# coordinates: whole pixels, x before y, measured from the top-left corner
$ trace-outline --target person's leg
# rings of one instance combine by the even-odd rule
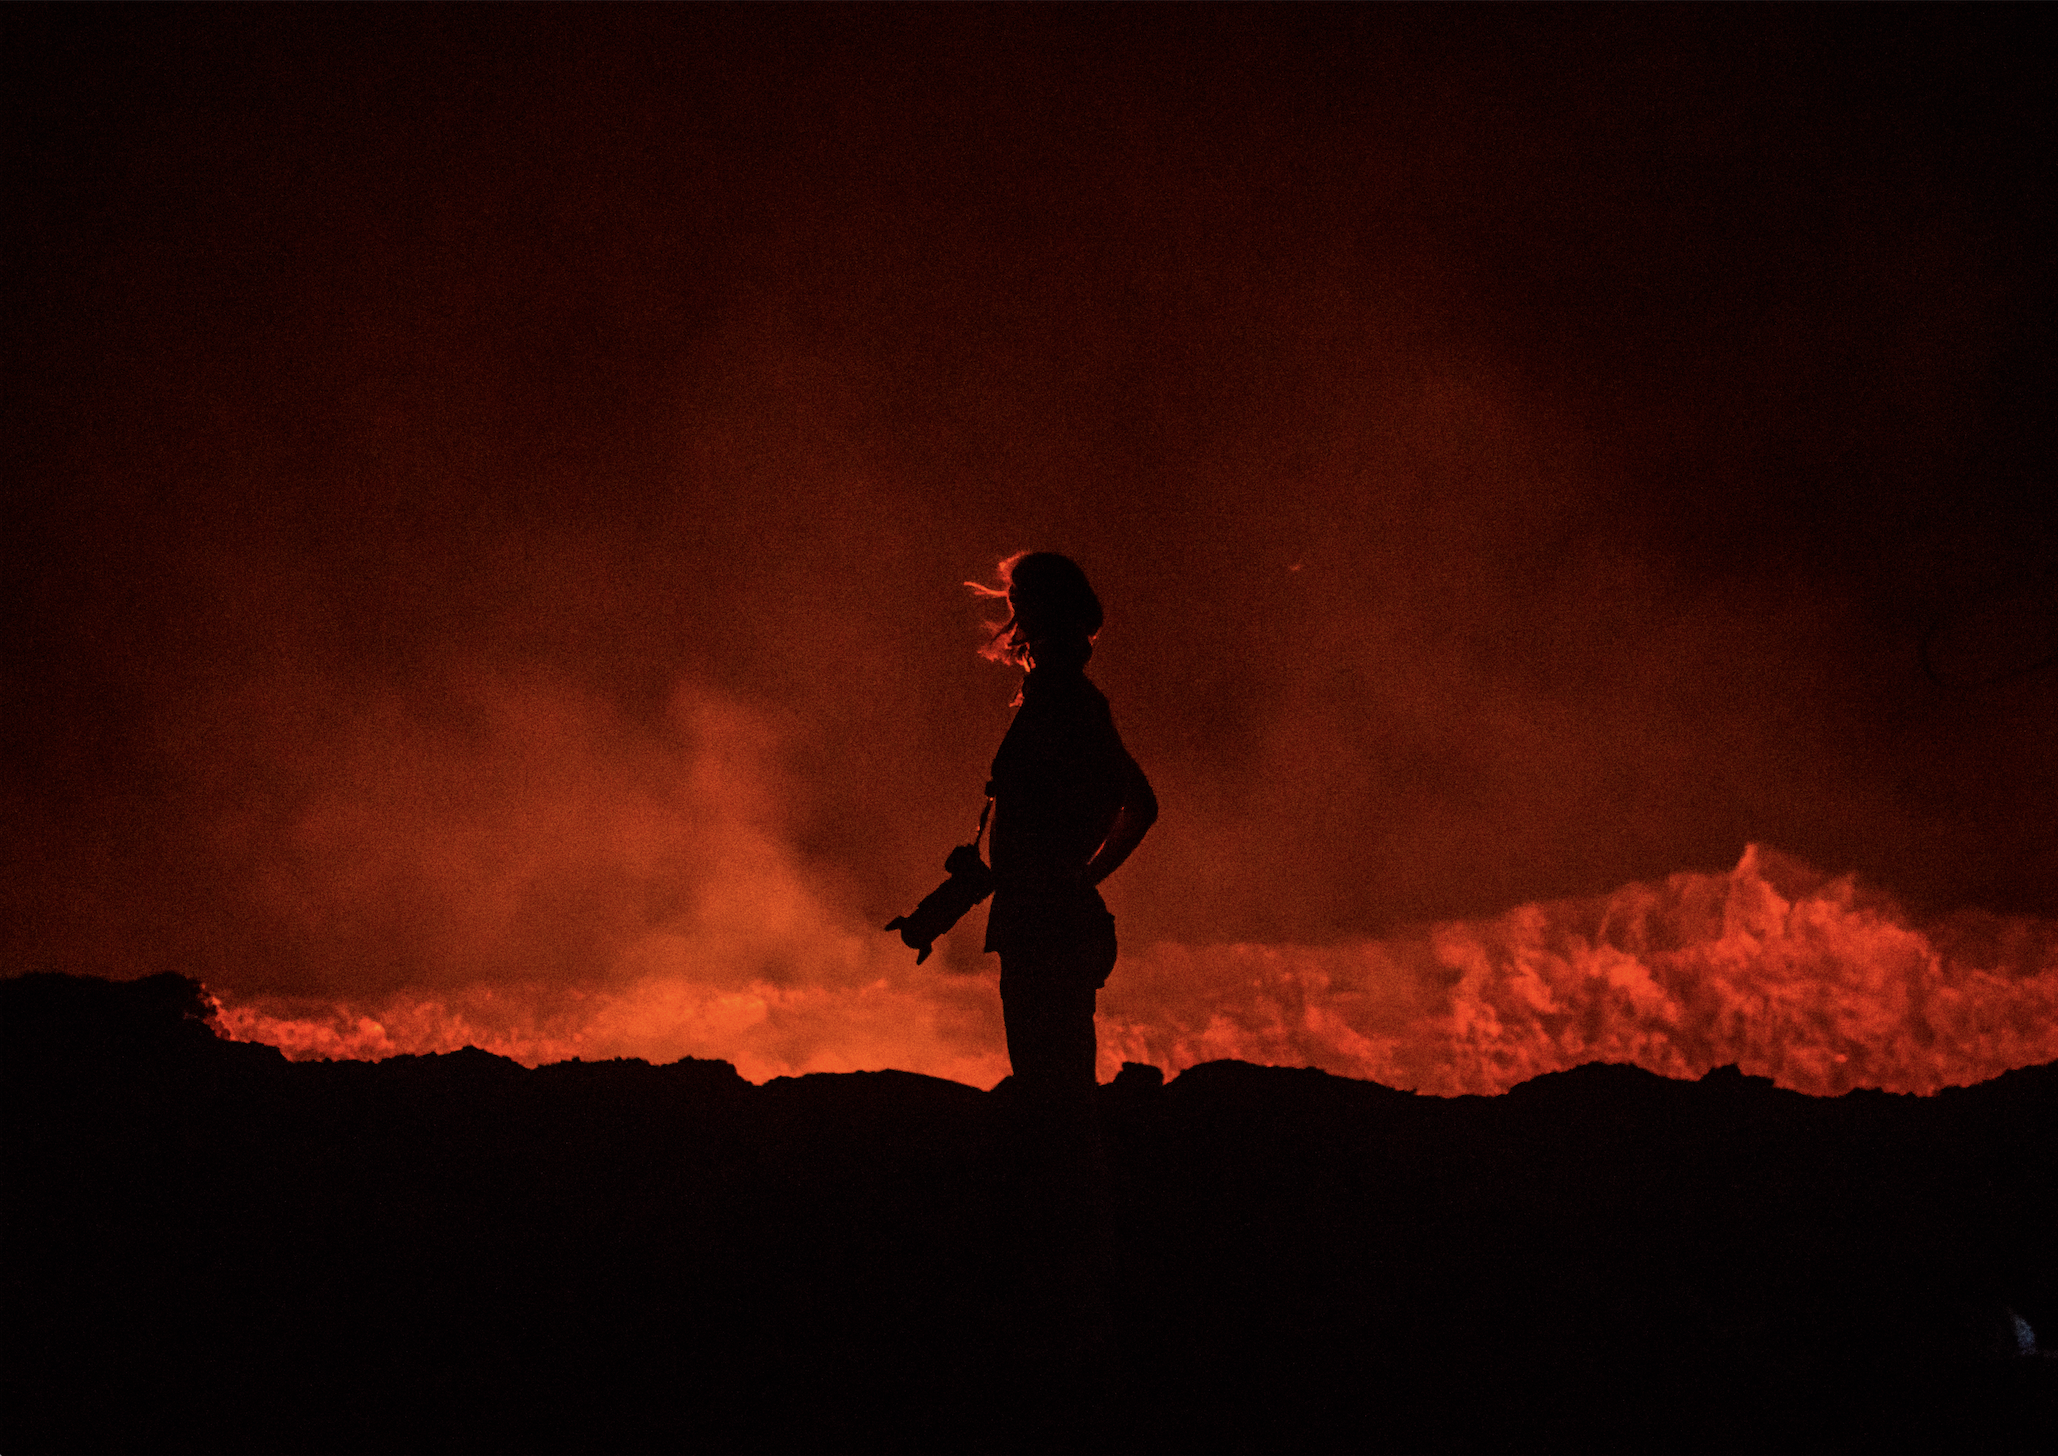
[[[1038,1100],[1060,1099],[1094,1085],[1097,1050],[1093,1021],[1098,988],[1078,977],[1062,957],[1054,956],[1004,956],[1001,989],[1010,1063],[1020,1092],[1033,1094]]]
[[[1117,956],[1112,927],[1106,933],[1074,944],[1002,953],[1001,993],[1013,1076],[1041,1088],[1089,1088],[1095,1084],[1096,1045],[1093,1018],[1098,989],[1106,981]]]
[[[1084,1369],[1099,1365],[1113,1337],[1108,1292],[1112,1249],[1106,1173],[1095,1114],[1096,1046],[1093,1018],[1098,986],[1104,981],[1115,957],[1110,943],[1073,946],[1053,953],[1003,955],[1002,996],[1013,1076],[1010,1091],[1011,1154],[1021,1292],[1016,1308],[1024,1337],[1047,1358]]]

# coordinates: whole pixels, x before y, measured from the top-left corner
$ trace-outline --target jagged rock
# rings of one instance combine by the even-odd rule
[[[1114,1356],[1068,1384],[1025,1374],[1020,1281],[998,1234],[1012,1213],[995,1095],[906,1072],[815,1075],[750,1086],[725,1062],[572,1062],[530,1070],[475,1050],[377,1063],[302,1063],[212,1036],[200,987],[175,977],[127,985],[27,976],[0,984],[6,1140],[6,1353],[0,1449],[38,1450],[1017,1449],[1059,1428],[1032,1407],[1058,1389],[1119,1449],[2049,1449],[2057,1362],[2035,1353],[2037,1332],[2058,1328],[2058,1240],[2050,1239],[2058,1067],[2033,1068],[1933,1097],[1808,1098],[1724,1067],[1693,1083],[1603,1064],[1538,1078],[1499,1098],[1433,1099],[1307,1070],[1210,1062],[1170,1080],[1131,1063],[1099,1099],[1114,1175]]]

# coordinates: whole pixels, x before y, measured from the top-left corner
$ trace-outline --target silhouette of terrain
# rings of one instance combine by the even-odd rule
[[[36,1451],[625,1450],[1016,1450],[1053,1440],[1136,1451],[1335,1449],[1365,1451],[2051,1449],[2058,1426],[2058,1361],[2031,1353],[2031,1331],[2058,1332],[2058,1063],[1925,1098],[1866,1092],[1815,1100],[1724,1068],[1693,1084],[1599,1063],[1533,1080],[1498,1098],[1432,1099],[1307,1071],[1213,1062],[1171,1080],[1136,1066],[1098,1093],[1117,1184],[1119,1371],[1090,1431],[1051,1437],[1013,1388],[994,1243],[993,1094],[904,1072],[817,1075],[750,1086],[724,1062],[558,1064],[530,1070],[477,1050],[368,1063],[288,1063],[274,1049],[215,1038],[197,984],[169,975],[123,984],[40,974],[0,983],[5,1090],[5,1391],[0,1450]]]

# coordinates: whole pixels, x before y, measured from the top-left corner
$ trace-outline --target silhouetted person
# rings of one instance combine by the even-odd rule
[[[988,655],[1027,668],[1018,710],[994,760],[989,790],[994,802],[991,850],[995,887],[984,947],[1002,957],[1001,987],[1011,1063],[1019,1095],[1091,1106],[1096,1057],[1093,1017],[1096,995],[1114,967],[1117,952],[1114,923],[1096,887],[1128,858],[1158,815],[1156,798],[1145,776],[1119,739],[1106,699],[1083,674],[1104,614],[1082,570],[1068,558],[1052,553],[1031,553],[1001,562],[1002,589],[983,589],[1007,600],[1012,614],[995,632]]]
[[[1001,1096],[1008,1106],[1018,1287],[1013,1309],[1018,1337],[1032,1356],[1060,1365],[1090,1363],[1105,1354],[1111,1332],[1106,1288],[1110,1242],[1100,1139],[1094,1119],[1094,1001],[1115,965],[1115,922],[1097,888],[1131,854],[1158,815],[1157,797],[1116,730],[1107,701],[1084,674],[1102,619],[1100,602],[1076,562],[1041,550],[1001,561],[999,588],[974,586],[981,594],[1006,600],[1010,611],[986,647],[986,656],[1027,669],[1018,708],[992,764],[992,906],[986,921],[986,949],[1000,954],[1000,993],[1013,1074]],[[956,874],[962,851],[953,860],[953,882],[932,898],[939,916],[954,918],[986,882]],[[908,943],[923,946],[935,920],[917,910]]]

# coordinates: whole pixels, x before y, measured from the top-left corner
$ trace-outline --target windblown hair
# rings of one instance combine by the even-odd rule
[[[1082,666],[1091,656],[1093,640],[1103,626],[1103,610],[1082,569],[1071,558],[1052,552],[1022,552],[1001,560],[997,565],[998,587],[970,581],[964,584],[982,598],[1007,601],[1011,612],[1005,621],[987,624],[989,638],[980,650],[985,657],[1029,670],[1040,650],[1048,666],[1069,659]]]

